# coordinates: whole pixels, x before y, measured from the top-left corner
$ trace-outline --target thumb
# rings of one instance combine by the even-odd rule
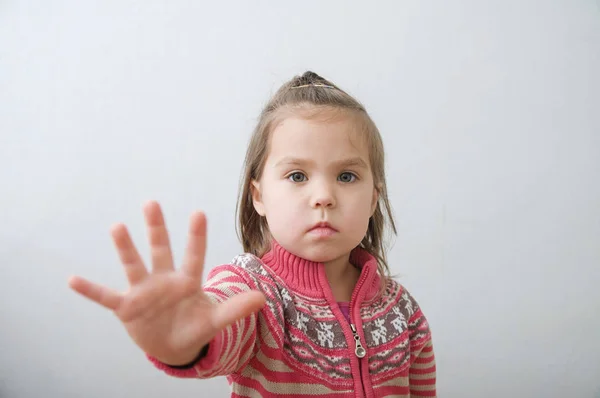
[[[216,307],[213,320],[213,324],[218,330],[222,330],[227,326],[260,310],[264,306],[266,299],[263,293],[256,291],[249,291],[234,296],[230,298]]]

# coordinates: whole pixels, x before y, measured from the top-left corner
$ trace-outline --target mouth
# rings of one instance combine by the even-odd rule
[[[326,238],[330,237],[336,234],[338,231],[328,223],[326,222],[321,222],[316,224],[307,232],[319,239]]]
[[[311,231],[319,229],[327,229],[331,230],[335,232],[339,232],[327,222],[320,222],[316,224],[308,231]]]

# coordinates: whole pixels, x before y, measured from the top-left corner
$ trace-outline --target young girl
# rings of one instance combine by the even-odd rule
[[[202,213],[192,214],[185,260],[179,270],[174,268],[167,230],[158,203],[150,202],[144,208],[151,246],[152,270],[147,271],[124,225],[116,225],[111,232],[130,285],[129,292],[120,293],[77,277],[70,278],[70,286],[82,295],[115,312],[130,335],[156,367],[175,377],[208,378],[225,374],[232,388],[232,397],[395,397],[436,396],[435,362],[428,322],[410,293],[390,277],[382,240],[386,223],[396,232],[386,191],[383,144],[377,128],[361,104],[334,84],[309,71],[283,85],[263,110],[247,151],[242,190],[238,206],[240,235],[245,253],[211,271],[205,285],[201,287],[206,239],[206,219]]]

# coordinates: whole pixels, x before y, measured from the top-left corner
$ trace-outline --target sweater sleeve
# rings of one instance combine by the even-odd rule
[[[436,366],[431,333],[428,321],[416,302],[410,297],[415,309],[409,321],[410,356],[409,383],[411,397],[436,397]]]
[[[209,342],[207,352],[192,366],[184,368],[173,367],[163,363],[150,356],[147,357],[157,368],[172,376],[182,378],[208,378],[228,375],[242,369],[250,360],[255,353],[257,332],[257,314],[253,314],[228,326],[219,333]],[[209,273],[207,282],[203,288],[206,294],[216,303],[223,302],[234,295],[251,290],[258,290],[256,281],[249,277],[245,271],[234,265],[223,265],[215,268]]]
[[[435,358],[431,339],[429,339],[412,361],[409,371],[409,382],[411,397],[436,397],[436,369]]]

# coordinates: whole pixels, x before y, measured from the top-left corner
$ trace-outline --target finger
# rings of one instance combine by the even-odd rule
[[[186,251],[182,268],[183,272],[195,279],[201,279],[203,271],[206,247],[206,218],[204,214],[200,212],[196,212],[191,216],[188,240]]]
[[[217,306],[213,320],[213,324],[217,330],[220,330],[240,319],[242,319],[260,310],[264,305],[266,300],[264,295],[260,292],[256,291],[252,291],[239,294],[232,297],[223,303]]]
[[[174,270],[172,254],[168,234],[161,209],[158,203],[154,201],[149,201],[144,207],[144,212],[146,220],[151,249],[152,265],[153,272],[161,272]]]
[[[122,300],[121,294],[109,288],[89,281],[80,277],[74,276],[69,279],[69,286],[75,291],[85,297],[101,305],[106,308],[114,311],[118,308]]]
[[[118,252],[121,261],[124,266],[128,281],[131,285],[135,285],[146,277],[148,273],[138,252],[126,228],[123,224],[116,224],[111,230],[111,235]]]

